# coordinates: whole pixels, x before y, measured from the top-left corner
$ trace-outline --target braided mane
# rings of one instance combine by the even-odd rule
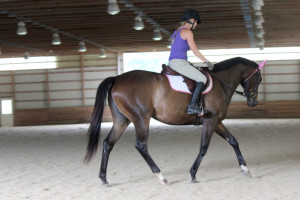
[[[258,64],[256,62],[249,60],[245,58],[239,57],[235,57],[237,58],[233,58],[226,60],[220,62],[215,64],[214,67],[213,72],[223,71],[230,68],[231,67],[238,64],[242,64],[250,66],[256,68],[258,68]]]

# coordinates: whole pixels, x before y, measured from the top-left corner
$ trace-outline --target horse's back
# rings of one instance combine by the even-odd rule
[[[143,80],[145,81],[150,78],[150,79],[154,78],[157,73],[148,71],[140,70],[132,70],[134,71],[130,71],[122,74],[118,76],[117,75],[117,79],[121,80],[126,79],[127,83],[129,81],[127,80],[135,81],[139,81]]]
[[[155,73],[147,71],[138,70],[134,70],[134,71],[127,72],[120,75],[116,77],[113,89],[113,91],[120,90],[125,90],[130,93],[134,93],[137,94],[137,92],[142,92],[142,94],[146,94],[143,92],[147,92],[146,89],[148,89],[152,87],[154,87],[156,80],[157,73]]]

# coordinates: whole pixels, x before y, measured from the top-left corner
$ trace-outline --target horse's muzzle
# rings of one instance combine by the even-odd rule
[[[256,98],[250,98],[252,97],[248,98],[247,99],[247,103],[249,107],[253,107],[257,105],[258,104],[258,100],[257,102]]]

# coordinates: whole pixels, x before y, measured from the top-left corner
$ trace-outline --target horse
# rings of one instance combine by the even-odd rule
[[[109,77],[102,81],[97,90],[95,104],[88,132],[88,140],[87,151],[85,157],[85,163],[89,162],[97,150],[100,134],[103,111],[106,104],[106,97],[108,97],[109,107],[112,115],[113,123],[112,127],[108,135],[103,142],[103,147],[101,165],[99,177],[102,181],[104,185],[109,185],[107,179],[107,167],[110,153],[116,143],[130,123],[133,123],[136,133],[136,140],[135,147],[142,156],[152,171],[158,178],[161,184],[167,184],[167,181],[162,174],[159,168],[149,154],[147,146],[147,140],[149,132],[149,123],[151,118],[170,125],[194,125],[197,114],[189,115],[186,112],[187,106],[191,98],[191,94],[181,93],[171,89],[166,75],[147,71],[135,70],[113,77]],[[231,99],[239,84],[241,84],[244,90],[243,94],[247,99],[248,106],[252,107],[258,104],[257,97],[258,91],[258,87],[262,80],[260,71],[264,64],[259,65],[255,62],[241,57],[236,57],[215,64],[214,69],[209,72],[212,77],[214,86],[211,91],[203,96],[203,105],[206,112],[201,118],[202,132],[200,150],[190,170],[191,182],[197,183],[196,174],[201,162],[207,151],[212,135],[215,132],[223,138],[233,147],[243,174],[251,176],[240,150],[238,142],[222,122],[225,119]]]

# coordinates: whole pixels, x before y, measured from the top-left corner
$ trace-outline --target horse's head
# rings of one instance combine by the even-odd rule
[[[245,95],[247,98],[247,102],[248,106],[253,107],[257,105],[258,103],[257,99],[258,93],[258,89],[260,82],[261,84],[262,79],[260,71],[264,66],[266,62],[266,60],[259,64],[258,68],[254,71],[252,70],[249,74],[248,72],[246,78],[242,80],[241,84],[244,90]]]

